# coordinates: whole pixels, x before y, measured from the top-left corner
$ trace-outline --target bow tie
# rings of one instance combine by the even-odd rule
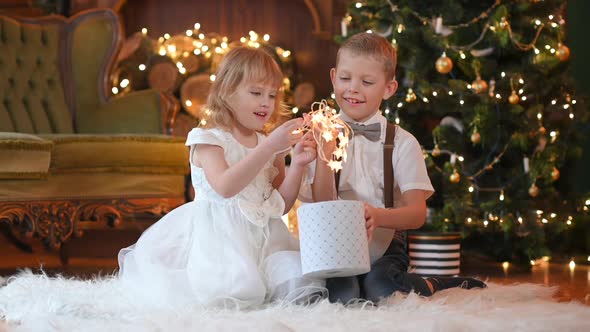
[[[346,123],[351,127],[353,132],[353,136],[359,135],[363,136],[369,140],[374,142],[379,140],[381,132],[381,127],[380,123],[375,123],[366,125],[362,124],[358,124],[350,122]]]

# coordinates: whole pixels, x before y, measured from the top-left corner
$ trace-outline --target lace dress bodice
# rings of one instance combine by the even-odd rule
[[[278,170],[273,164],[274,158],[266,162],[263,168],[251,182],[236,195],[229,198],[224,198],[213,189],[207,180],[203,169],[195,165],[193,161],[199,157],[194,150],[194,144],[211,144],[221,146],[224,150],[224,156],[230,167],[246,157],[254,149],[245,147],[241,144],[228,132],[218,129],[211,129],[207,130],[196,128],[189,133],[187,144],[191,145],[190,155],[192,184],[195,192],[195,200],[203,200],[237,206],[249,221],[260,226],[266,224],[270,218],[279,218],[284,211],[284,202],[281,196],[272,186],[272,181],[278,175]],[[258,145],[267,137],[258,133]]]

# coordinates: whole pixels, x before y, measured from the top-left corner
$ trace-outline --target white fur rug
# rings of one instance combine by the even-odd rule
[[[550,298],[556,289],[534,284],[504,285],[488,284],[489,288],[471,290],[457,289],[442,291],[429,298],[420,297],[415,294],[403,295],[397,294],[383,301],[379,306],[363,305],[345,307],[324,301],[308,306],[284,305],[278,304],[250,311],[223,310],[213,311],[200,308],[176,307],[165,310],[154,310],[146,306],[132,305],[131,299],[124,299],[112,279],[79,280],[60,278],[51,278],[26,271],[7,279],[7,284],[0,287],[0,331],[206,331],[430,331],[590,331],[590,307],[576,302],[556,303]]]

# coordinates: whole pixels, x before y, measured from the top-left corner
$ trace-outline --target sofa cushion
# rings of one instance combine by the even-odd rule
[[[46,139],[51,140],[54,144],[52,152],[50,169],[51,173],[77,172],[75,173],[92,172],[147,173],[154,174],[186,174],[188,170],[188,151],[184,144],[184,138],[161,135],[130,135],[126,134],[112,135],[50,134],[40,136]]]
[[[61,24],[47,22],[41,25],[35,24],[25,24],[8,17],[0,17],[0,131],[11,131],[29,133],[73,133],[73,127],[71,115],[66,103],[60,63],[63,57],[60,53],[61,48],[60,41],[62,31]]]
[[[0,164],[0,179],[37,179],[46,177],[49,169],[51,151],[53,143],[36,136],[22,133],[4,132],[0,132],[0,160],[3,160]]]

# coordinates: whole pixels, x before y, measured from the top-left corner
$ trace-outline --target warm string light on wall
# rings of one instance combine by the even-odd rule
[[[195,23],[192,28],[186,30],[184,34],[180,34],[172,36],[167,32],[153,41],[153,46],[155,54],[166,57],[174,62],[179,73],[183,75],[188,73],[187,63],[190,56],[201,56],[208,60],[216,59],[212,64],[212,69],[214,70],[221,57],[231,49],[238,46],[245,46],[257,48],[264,46],[272,47],[278,57],[284,61],[288,60],[291,55],[291,51],[275,46],[270,46],[270,35],[266,34],[260,35],[254,31],[250,31],[247,37],[242,37],[237,41],[230,41],[228,37],[213,33],[206,33],[202,31],[200,23]],[[128,77],[119,81],[113,81],[112,93],[117,94],[126,90],[130,85],[130,81]],[[147,63],[142,63],[138,65],[139,71],[144,71],[149,68]],[[140,31],[143,36],[148,36],[148,29],[143,27]],[[210,78],[211,82],[215,80],[215,75],[211,74]],[[290,84],[289,78],[285,78],[284,84]],[[186,103],[193,103],[187,99]]]

